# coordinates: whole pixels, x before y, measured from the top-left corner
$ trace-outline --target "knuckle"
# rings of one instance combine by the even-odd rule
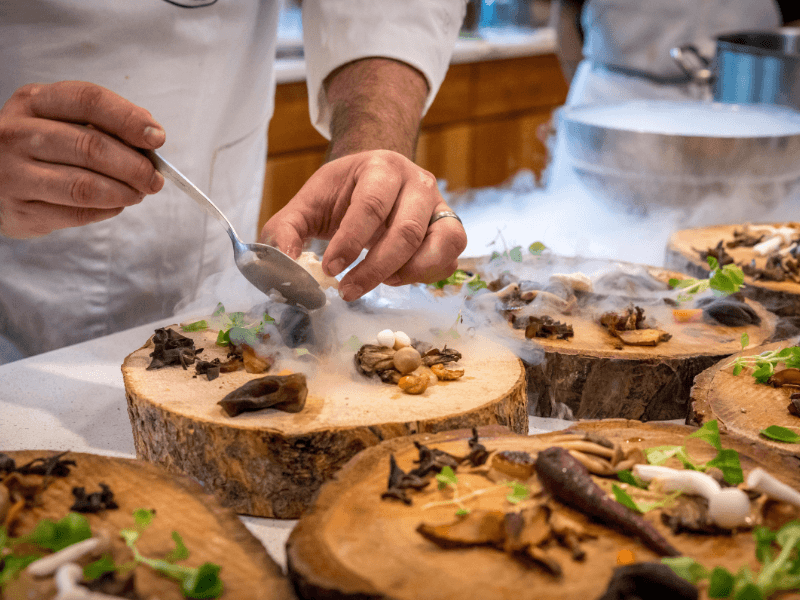
[[[103,89],[98,86],[92,85],[85,85],[77,88],[76,93],[76,101],[81,106],[89,113],[94,113],[102,102],[104,93]]]
[[[96,210],[90,209],[83,207],[78,207],[74,209],[73,218],[76,226],[84,226],[90,224],[96,220]]]
[[[378,196],[371,194],[366,194],[360,198],[359,204],[367,220],[373,220],[378,222],[382,222],[386,219],[388,212],[382,199]]]
[[[437,189],[437,180],[435,176],[431,173],[423,169],[419,169],[417,173],[418,179],[420,184],[424,187],[430,189]]]
[[[93,177],[89,173],[84,173],[78,175],[71,180],[69,184],[69,193],[70,197],[77,206],[86,206],[94,204],[97,201],[101,194]]]
[[[20,87],[12,94],[12,98],[16,101],[26,104],[34,97],[40,93],[42,86],[42,84],[30,83]]]
[[[87,165],[95,163],[102,157],[106,150],[106,145],[101,136],[88,129],[84,129],[78,133],[75,143],[75,152],[76,156],[81,162],[81,164]]]
[[[412,249],[418,248],[422,243],[425,237],[427,229],[423,224],[413,220],[406,220],[398,225],[397,233],[400,237],[403,243],[408,247]]]

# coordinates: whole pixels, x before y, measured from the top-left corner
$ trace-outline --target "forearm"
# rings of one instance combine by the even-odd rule
[[[553,4],[555,26],[557,35],[557,53],[564,77],[569,84],[575,73],[578,65],[582,58],[582,37],[578,27],[583,0],[558,0]]]
[[[423,75],[413,67],[398,61],[378,57],[359,60],[346,64],[329,75],[323,84],[331,110],[331,138],[326,157],[328,161],[347,155],[363,151],[383,149],[391,150],[413,160],[423,109],[429,90],[427,81]]]

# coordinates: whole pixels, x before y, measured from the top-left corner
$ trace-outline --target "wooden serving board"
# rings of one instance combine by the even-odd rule
[[[716,246],[721,241],[733,241],[733,231],[743,229],[743,224],[720,225],[677,231],[669,239],[665,256],[665,267],[685,272],[695,277],[707,278],[710,271],[708,264],[700,256],[697,251],[705,251]],[[742,291],[748,297],[763,305],[769,310],[782,317],[800,316],[800,285],[790,281],[780,282],[760,280],[756,281],[745,275],[745,286]],[[767,257],[758,256],[750,247],[725,248],[733,258],[735,263],[740,265],[755,260],[758,267],[763,267]],[[779,223],[769,223],[766,225],[777,226],[784,225]]]
[[[760,431],[774,424],[800,432],[800,418],[790,414],[787,409],[791,388],[775,388],[769,385],[757,383],[748,369],[737,376],[733,375],[731,361],[740,356],[750,356],[795,345],[787,340],[757,347],[751,347],[720,361],[697,377],[691,393],[692,407],[691,421],[699,425],[709,420],[715,419],[730,432],[777,449],[800,455],[800,445],[777,442],[759,435]]]
[[[151,342],[127,357],[122,368],[137,456],[161,465],[169,471],[185,473],[199,480],[226,505],[243,514],[279,518],[297,518],[311,503],[320,486],[359,451],[386,439],[421,432],[431,432],[498,423],[520,433],[528,430],[524,369],[519,359],[507,349],[488,340],[476,338],[454,346],[464,354],[458,364],[467,372],[459,381],[440,382],[419,395],[405,394],[396,386],[368,379],[355,373],[320,372],[308,378],[309,394],[303,411],[292,414],[269,409],[229,418],[217,403],[232,390],[259,376],[240,371],[223,375],[210,382],[204,377],[193,378],[194,370],[171,367],[147,372]],[[195,346],[204,348],[202,359],[225,358],[226,349],[215,345],[216,332],[182,332],[195,339]]]
[[[672,335],[670,340],[651,347],[621,345],[595,318],[547,313],[554,319],[572,325],[575,336],[566,340],[538,338],[525,342],[544,349],[544,360],[535,362],[524,359],[527,374],[529,402],[534,413],[540,416],[582,419],[629,418],[645,421],[686,418],[689,408],[689,393],[695,376],[718,361],[740,349],[742,333],[747,333],[752,343],[764,343],[773,335],[777,318],[754,301],[747,301],[763,320],[760,325],[729,327],[702,322],[679,323],[674,320],[669,307],[652,308],[644,306],[646,319],[655,319],[661,329]],[[525,257],[516,274],[527,274],[534,279],[542,261],[552,261],[554,257]],[[671,278],[686,278],[683,274],[654,267],[641,266],[655,279],[666,283]],[[459,267],[468,271],[482,273],[487,266],[488,258],[462,260]],[[585,259],[557,257],[566,270],[581,267]],[[514,330],[509,325],[507,335],[525,343],[524,330]],[[627,263],[604,261],[608,266]],[[592,258],[592,263],[604,262]]]
[[[220,577],[224,585],[221,600],[244,598],[267,600],[287,600],[295,597],[289,582],[258,540],[247,530],[234,512],[221,506],[216,499],[188,477],[172,475],[153,465],[141,461],[70,452],[63,458],[73,460],[77,463],[66,478],[55,477],[40,497],[41,504],[24,510],[11,533],[16,536],[30,532],[41,519],[59,520],[67,514],[74,500],[72,487],[85,487],[87,494],[98,490],[100,481],[111,487],[119,508],[86,515],[94,534],[105,528],[112,541],[112,552],[118,564],[129,560],[124,542],[119,536],[120,530],[134,527],[133,512],[141,508],[155,510],[155,518],[139,539],[137,546],[144,556],[162,558],[176,546],[170,535],[177,530],[190,552],[190,557],[180,563],[194,568],[209,561],[221,565]],[[158,598],[162,600],[178,600],[183,598],[178,584],[173,580],[162,577],[148,567],[140,565],[134,571],[135,588],[142,598]],[[36,584],[34,595],[29,595],[32,589],[31,576],[24,574],[18,580],[9,584],[5,590],[7,598],[52,598],[55,592],[51,577],[47,579],[49,585]],[[37,457],[48,457],[57,453],[37,450],[6,452],[20,466]]]
[[[415,532],[419,523],[442,524],[454,521],[455,505],[421,508],[432,498],[440,498],[435,483],[420,492],[411,492],[412,506],[379,498],[386,489],[390,455],[394,455],[401,469],[410,471],[418,454],[412,440],[458,455],[467,454],[469,432],[461,431],[387,441],[358,455],[340,471],[334,480],[324,486],[315,505],[300,520],[287,541],[288,572],[300,595],[311,600],[340,600],[357,598],[415,600],[536,598],[540,600],[593,600],[601,595],[614,570],[619,551],[630,550],[636,562],[657,561],[658,557],[636,540],[588,519],[582,514],[564,507],[565,515],[578,521],[598,538],[580,544],[587,554],[584,562],[574,562],[565,548],[552,548],[548,550],[564,569],[561,577],[550,576],[535,566],[527,567],[495,548],[479,547],[444,550]],[[677,549],[708,567],[724,566],[734,572],[745,563],[757,568],[752,531],[720,536],[689,534],[674,535],[660,521],[655,510],[645,516]],[[693,428],[679,425],[641,423],[636,421],[610,420],[575,424],[574,430],[593,432],[625,446],[649,447],[682,443]],[[723,447],[738,450],[745,474],[759,464],[795,488],[800,487],[796,461],[784,455],[771,455],[767,447],[735,436],[723,435]],[[537,452],[553,445],[550,440],[563,432],[526,437],[483,430],[479,440],[489,450],[498,449]],[[513,510],[501,491],[496,495],[486,494],[469,502],[469,509]],[[690,438],[687,451],[699,461],[713,458],[711,445]],[[459,472],[458,486],[479,488],[491,485],[484,478]],[[609,494],[613,478],[594,478]]]

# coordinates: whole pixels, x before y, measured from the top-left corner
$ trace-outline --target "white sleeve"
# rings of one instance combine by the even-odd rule
[[[304,48],[311,123],[329,140],[331,112],[321,83],[333,70],[349,62],[368,57],[384,57],[404,62],[419,70],[426,77],[430,90],[423,112],[428,110],[447,71],[455,42],[465,15],[467,0],[302,0]]]

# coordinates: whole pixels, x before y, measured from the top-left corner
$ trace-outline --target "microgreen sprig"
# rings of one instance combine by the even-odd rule
[[[512,504],[518,504],[528,499],[532,493],[526,485],[516,481],[507,481],[491,487],[479,489],[459,496],[459,482],[454,470],[448,466],[444,466],[441,472],[435,476],[439,490],[452,489],[453,498],[447,500],[430,502],[422,506],[423,511],[433,507],[453,504],[459,507],[455,515],[465,515],[470,513],[470,509],[465,506],[464,502],[481,495],[504,488],[511,488],[505,499]]]
[[[677,297],[678,303],[690,300],[696,295],[709,289],[713,290],[721,295],[729,295],[735,293],[742,287],[744,280],[744,274],[740,267],[734,264],[730,264],[720,267],[716,258],[710,256],[706,258],[710,268],[709,279],[697,279],[691,278],[681,279],[673,278],[668,281],[671,288],[684,290]]]
[[[756,380],[757,383],[765,384],[775,372],[775,367],[782,363],[788,368],[800,368],[800,347],[789,347],[765,352],[755,355],[737,357],[725,367],[733,366],[733,375],[739,375],[745,368],[749,368],[753,370],[752,375]]]
[[[442,289],[447,285],[466,285],[471,292],[476,292],[481,289],[487,288],[488,286],[487,282],[482,279],[479,274],[471,274],[461,269],[457,269],[451,276],[443,280],[438,281],[430,285],[436,289]]]

